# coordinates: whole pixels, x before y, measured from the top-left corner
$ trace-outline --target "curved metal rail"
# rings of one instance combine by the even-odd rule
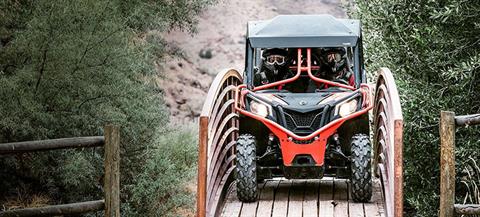
[[[382,184],[386,216],[389,217],[401,217],[403,214],[403,151],[403,118],[401,108],[400,100],[396,85],[392,74],[388,68],[381,68],[378,72],[375,95],[375,104],[373,112],[374,122],[374,138],[373,142],[374,148],[374,164],[376,176],[380,176]]]
[[[239,122],[238,121],[238,115],[234,108],[235,87],[242,83],[242,79],[240,73],[233,69],[227,69],[218,73],[211,85],[203,107],[199,122],[199,153],[198,168],[197,201],[197,216],[218,216],[219,211],[222,202],[227,192],[228,187],[234,179],[235,142],[238,135]]]

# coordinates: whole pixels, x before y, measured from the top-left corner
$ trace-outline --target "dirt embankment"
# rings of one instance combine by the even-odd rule
[[[341,6],[341,0],[269,0],[265,1],[255,0],[231,1],[223,0],[207,10],[199,17],[198,32],[192,36],[188,32],[174,31],[164,36],[169,46],[179,48],[183,51],[183,57],[168,57],[165,65],[161,70],[165,77],[158,81],[165,92],[165,101],[170,110],[172,123],[189,123],[199,116],[209,86],[217,72],[225,68],[234,68],[242,72],[244,65],[245,35],[247,21],[254,20],[270,19],[279,14],[330,14],[336,17],[345,17],[345,11]]]

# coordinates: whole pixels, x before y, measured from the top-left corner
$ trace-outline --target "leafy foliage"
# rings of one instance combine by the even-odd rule
[[[394,72],[401,97],[405,121],[404,145],[405,173],[405,194],[406,204],[414,208],[418,216],[437,216],[439,196],[439,146],[438,123],[440,110],[449,110],[461,114],[480,113],[480,101],[478,80],[480,76],[480,56],[479,49],[480,21],[479,17],[480,1],[465,1],[461,0],[445,1],[420,0],[416,1],[392,0],[370,0],[366,1],[356,1],[357,7],[352,14],[363,21],[367,71],[373,72],[379,67],[388,67]],[[480,155],[477,151],[480,147],[480,136],[472,129],[462,129],[457,132],[456,148],[458,180],[457,186],[460,186],[463,171],[473,166],[473,162],[480,162]],[[457,187],[458,200],[468,194],[472,194],[472,188]],[[480,184],[478,179],[472,179],[472,183]],[[460,202],[476,202],[468,199]]]
[[[136,177],[161,185],[188,171],[183,165],[167,165],[171,163],[182,163],[174,160],[166,161],[160,159],[166,156],[157,150],[172,151],[158,145],[166,143],[158,139],[158,135],[167,131],[168,116],[162,100],[162,90],[154,81],[157,75],[154,64],[166,51],[159,33],[175,28],[193,31],[197,15],[211,0],[154,1],[86,0],[77,1],[55,0],[23,1],[7,0],[0,3],[0,101],[0,142],[8,142],[78,136],[102,135],[102,126],[109,123],[121,126],[122,147],[122,185],[130,187],[122,190],[122,198],[129,206],[125,210],[136,210],[141,216],[145,210],[153,213],[155,209],[146,209],[147,205],[130,201],[137,194],[135,185],[143,185]],[[58,151],[46,153],[21,155],[0,159],[0,192],[9,192],[1,196],[16,195],[10,188],[17,179],[33,191],[49,191],[49,197],[61,202],[81,201],[101,197],[103,149],[90,149],[82,152],[70,151]],[[157,175],[155,180],[147,180],[146,177]],[[171,172],[162,177],[163,169]],[[164,197],[174,197],[173,193]]]
[[[151,159],[147,160],[142,171],[135,180],[134,184],[127,189],[132,192],[131,196],[131,200],[134,204],[135,210],[124,215],[129,216],[171,216],[178,215],[179,210],[193,206],[193,201],[192,192],[187,187],[197,186],[192,182],[196,175],[195,171],[197,157],[196,140],[196,134],[191,130],[179,130],[170,132],[161,137],[158,143],[158,147],[159,151],[153,151]],[[164,177],[159,181],[159,177]]]

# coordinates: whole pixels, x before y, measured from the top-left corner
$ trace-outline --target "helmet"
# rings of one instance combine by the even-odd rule
[[[286,65],[287,61],[286,57],[287,57],[288,52],[286,49],[276,48],[271,48],[269,49],[265,49],[262,53],[262,57],[265,67],[276,75],[278,74],[278,70]]]
[[[346,65],[346,61],[345,54],[346,54],[345,49],[341,48],[325,48],[324,51],[323,60],[333,73],[337,73],[343,69]]]

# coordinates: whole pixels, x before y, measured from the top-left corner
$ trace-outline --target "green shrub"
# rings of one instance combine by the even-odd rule
[[[181,209],[193,211],[193,205],[194,201],[193,192],[186,187],[195,185],[197,150],[197,145],[196,134],[191,129],[169,132],[161,137],[149,156],[141,172],[137,177],[132,185],[127,188],[132,192],[130,202],[134,204],[135,210],[125,216],[178,216]]]
[[[121,127],[121,167],[122,199],[125,210],[136,210],[140,216],[145,211],[153,209],[130,201],[134,194],[127,186],[139,185],[136,179],[156,176],[157,182],[167,182],[172,180],[157,172],[163,169],[167,171],[177,170],[177,174],[185,173],[190,168],[169,165],[165,161],[153,166],[163,155],[156,152],[158,135],[167,132],[168,113],[162,99],[162,89],[156,85],[157,72],[154,63],[162,64],[162,58],[166,52],[160,34],[173,28],[179,28],[193,32],[197,16],[203,8],[210,4],[212,0],[153,1],[89,0],[70,1],[64,0],[29,0],[23,1],[7,0],[0,2],[0,99],[0,143],[66,137],[102,135],[104,124],[114,124]],[[80,151],[55,151],[4,157],[0,158],[0,202],[18,194],[14,191],[20,184],[32,192],[43,192],[56,203],[98,199],[102,196],[103,148]]]
[[[438,216],[439,186],[439,146],[438,123],[441,110],[453,111],[459,114],[480,113],[480,100],[478,80],[480,76],[480,59],[478,34],[480,36],[480,2],[456,0],[450,1],[441,1],[421,0],[417,1],[389,0],[368,0],[366,1],[356,1],[357,6],[352,15],[361,19],[364,30],[366,64],[368,71],[373,72],[380,67],[389,67],[394,73],[401,96],[405,127],[404,137],[405,195],[407,215],[430,216]],[[476,150],[480,149],[480,136],[472,129],[463,129],[457,131],[456,152],[457,173],[472,168],[474,162],[480,163],[480,153]],[[460,186],[457,190],[457,203],[475,201],[469,200],[459,200],[468,194],[472,195],[472,190]],[[461,179],[466,178],[459,175],[457,181],[457,187],[461,185]],[[480,180],[472,179],[478,187]]]

